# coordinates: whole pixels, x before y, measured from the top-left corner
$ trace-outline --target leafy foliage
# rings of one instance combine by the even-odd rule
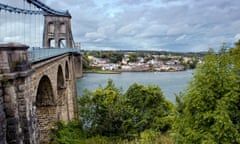
[[[160,132],[160,131],[164,132],[170,128],[171,122],[171,116],[173,109],[173,105],[165,99],[162,92],[158,86],[152,86],[154,85],[146,86],[140,85],[135,83],[131,86],[130,86],[125,95],[126,99],[125,101],[125,105],[128,106],[125,114],[127,121],[124,121],[123,128],[124,126],[124,131],[128,132],[139,133],[147,129],[153,129]]]
[[[198,67],[194,75],[194,78],[190,84],[186,92],[182,96],[177,98],[178,112],[174,126],[174,136],[176,143],[196,143],[194,144],[203,143],[220,143],[240,143],[240,104],[239,106],[240,100],[239,93],[240,95],[239,79],[239,60],[235,59],[235,57],[239,57],[239,55],[235,55],[236,51],[239,51],[239,48],[233,50],[233,54],[228,52],[223,45],[223,48],[217,53],[211,50],[209,51],[209,55],[205,57],[204,62],[201,66]]]
[[[84,134],[82,128],[82,123],[80,121],[74,120],[74,121],[67,123],[69,124],[63,124],[65,123],[60,121],[56,123],[56,129],[52,129],[52,138],[50,142],[50,144],[77,144],[81,143],[81,139],[80,138],[84,137]]]
[[[158,86],[145,86],[137,84],[132,84],[124,95],[120,88],[115,87],[112,81],[110,80],[105,88],[100,87],[96,90],[92,92],[90,91],[85,91],[84,95],[79,99],[80,112],[84,130],[87,132],[87,136],[90,137],[98,135],[110,137],[117,137],[130,139],[134,139],[135,137],[139,137],[141,132],[152,129],[157,132],[165,132],[170,129],[173,118],[172,114],[174,109],[173,105],[164,98],[162,92]]]
[[[112,81],[109,81],[107,86],[104,88],[99,88],[95,91],[93,92],[89,91],[85,91],[84,95],[79,99],[79,100],[81,119],[84,125],[83,125],[89,136],[101,135],[104,136],[113,136],[118,135],[121,131],[120,126],[122,122],[120,118],[121,113],[122,109],[121,105],[121,93],[120,89],[116,88],[113,83]]]

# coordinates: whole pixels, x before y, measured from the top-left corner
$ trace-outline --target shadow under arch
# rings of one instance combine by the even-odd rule
[[[40,132],[40,141],[41,143],[48,142],[50,133],[50,127],[51,129],[54,125],[56,121],[56,105],[54,101],[54,97],[53,88],[50,80],[48,76],[45,75],[40,79],[37,90],[36,103],[36,109],[38,121]]]
[[[62,67],[61,65],[58,66],[57,79],[57,119],[60,120],[64,120],[66,116],[65,112],[66,113],[67,112],[66,107],[66,87],[65,80]]]
[[[65,76],[66,80],[69,80],[69,66],[67,61],[66,60],[65,67]]]

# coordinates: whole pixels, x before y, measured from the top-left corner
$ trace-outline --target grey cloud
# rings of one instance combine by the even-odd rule
[[[206,50],[210,47],[218,49],[222,42],[233,43],[240,37],[240,31],[238,30],[240,26],[240,16],[237,11],[238,11],[240,4],[240,0],[155,0],[117,0],[119,1],[110,0],[101,2],[97,0],[43,0],[44,3],[57,10],[69,10],[72,16],[72,29],[75,41],[80,41],[84,49],[149,49],[179,51],[197,51]],[[21,4],[14,0],[3,0],[12,4],[16,3]]]
[[[216,48],[224,41],[229,41],[233,42],[234,37],[240,32],[234,32],[240,25],[237,21],[238,16],[233,10],[235,6],[236,2],[233,2],[234,5],[229,4],[223,10],[221,5],[225,5],[223,0],[218,3],[217,1],[208,1],[194,2],[193,0],[188,3],[184,3],[183,5],[179,5],[174,7],[168,7],[162,8],[157,6],[153,7],[149,7],[145,6],[138,9],[134,7],[133,8],[125,7],[123,9],[124,11],[117,16],[117,20],[111,22],[115,23],[119,26],[117,30],[113,35],[119,39],[113,43],[109,46],[117,48],[116,43],[124,42],[130,49],[130,45],[133,48],[148,48],[145,46],[149,46],[149,48],[164,49],[180,51],[188,50],[190,51],[203,50],[207,50],[209,46]],[[121,1],[129,4],[133,4],[132,1]],[[138,4],[146,1],[135,1],[135,4]],[[175,1],[169,1],[165,0],[164,2],[177,2]],[[108,46],[108,40],[104,43]]]
[[[150,2],[153,0],[119,0],[119,2],[117,3],[121,4],[134,5],[138,5],[144,3]]]

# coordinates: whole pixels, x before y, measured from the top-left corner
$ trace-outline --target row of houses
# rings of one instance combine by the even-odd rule
[[[181,71],[185,69],[186,68],[182,65],[180,61],[176,59],[172,59],[167,61],[163,61],[155,59],[156,58],[145,61],[143,57],[138,57],[138,58],[137,62],[129,62],[129,58],[126,54],[122,60],[122,62],[120,63],[110,63],[109,59],[105,58],[97,58],[93,56],[88,56],[88,59],[91,61],[90,66],[101,67],[103,71],[104,70],[124,71]],[[189,60],[189,58],[186,58],[182,60]]]

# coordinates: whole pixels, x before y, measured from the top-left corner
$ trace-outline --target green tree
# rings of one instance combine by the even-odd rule
[[[129,56],[129,62],[137,62],[138,58],[137,60],[138,57],[136,53],[130,53]]]
[[[164,132],[170,128],[171,127],[172,117],[171,115],[173,111],[173,105],[165,99],[161,90],[158,86],[152,85],[147,86],[141,85],[134,83],[136,84],[134,84],[130,86],[125,94],[125,105],[127,105],[125,116],[127,117],[124,122],[123,125],[123,130],[131,136],[131,135],[138,134],[143,131],[148,129],[152,129],[156,131],[159,131]]]
[[[84,136],[84,132],[82,128],[82,124],[81,122],[77,120],[74,120],[66,124],[64,122],[60,121],[56,123],[56,128],[52,130],[51,136],[52,138],[49,143],[52,144],[77,144],[82,143],[82,140],[81,140]]]
[[[88,136],[94,136],[98,135],[105,136],[115,136],[119,135],[120,132],[121,134],[121,129],[120,129],[122,121],[121,119],[121,115],[123,111],[122,109],[123,109],[121,101],[121,96],[122,94],[120,89],[116,88],[111,80],[110,80],[105,88],[100,87],[96,90],[93,92],[89,91],[85,91],[84,95],[79,99],[80,113],[81,119],[83,123],[84,129],[86,131],[87,131]]]
[[[120,53],[115,52],[117,53],[112,53],[109,57],[110,62],[113,63],[120,63],[121,62],[124,55],[123,54],[119,52]]]
[[[83,68],[85,69],[89,69],[90,65],[90,59],[89,61],[88,56],[89,55],[85,54],[83,56]]]
[[[88,137],[96,136],[97,135],[111,137],[119,137],[129,139],[133,139],[140,136],[140,133],[146,130],[152,130],[158,132],[165,132],[170,129],[172,123],[173,117],[173,112],[174,108],[172,104],[164,98],[163,94],[161,90],[158,86],[146,86],[135,84],[129,87],[129,88],[125,94],[122,94],[121,89],[115,87],[112,81],[110,80],[105,88],[100,87],[96,90],[92,92],[90,91],[85,91],[84,95],[80,97],[79,102],[81,120],[83,124],[83,128],[86,132]]]
[[[204,58],[204,63],[200,66],[199,66],[195,72],[194,77],[185,93],[183,93],[181,97],[177,99],[178,111],[174,126],[174,134],[175,142],[178,143],[188,144],[191,143],[197,144],[204,143],[208,144],[235,143],[240,143],[240,104],[240,96],[239,98],[240,91],[239,74],[236,73],[236,70],[239,71],[239,66],[237,66],[233,58],[225,48],[224,46],[219,52],[220,53],[216,53],[210,49],[209,55]],[[239,62],[239,58],[237,61]]]

